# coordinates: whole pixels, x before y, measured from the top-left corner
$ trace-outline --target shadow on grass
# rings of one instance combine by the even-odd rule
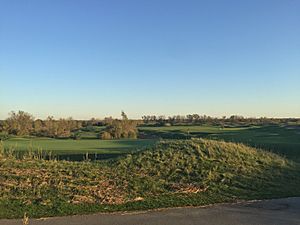
[[[189,134],[180,130],[176,129],[168,131],[150,130],[152,131],[143,130],[144,134],[150,136],[154,136],[158,138],[169,139],[179,139],[200,138],[204,138],[221,140],[238,143],[242,143],[250,146],[259,148],[276,153],[289,159],[300,163],[300,135],[297,131],[297,129],[288,129],[288,127],[273,125],[267,125],[269,126],[255,127],[249,127],[249,129],[238,130],[234,131],[219,130],[218,132],[200,132],[194,131],[189,133]]]
[[[88,160],[93,161],[100,160],[115,159],[121,156],[128,154],[129,153],[91,153],[87,154],[71,154],[57,155],[52,157],[58,159],[56,160],[74,161],[84,161]],[[46,160],[49,160],[49,156],[48,159],[46,156]]]

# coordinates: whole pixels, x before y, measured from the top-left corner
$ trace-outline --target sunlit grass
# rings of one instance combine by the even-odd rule
[[[162,141],[154,147],[111,161],[93,162],[89,161],[77,162],[50,160],[44,160],[42,156],[29,152],[20,159],[15,158],[13,149],[6,151],[0,146],[0,218],[22,218],[25,212],[31,217],[62,215],[106,211],[132,210],[191,205],[200,205],[220,202],[235,201],[241,199],[273,198],[291,196],[299,196],[300,174],[299,164],[290,161],[275,154],[252,148],[244,145],[201,139],[194,140]]]

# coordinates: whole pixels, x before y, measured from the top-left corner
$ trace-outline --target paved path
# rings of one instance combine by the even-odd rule
[[[300,225],[300,197],[298,198],[289,198],[263,201],[239,203],[235,204],[223,204],[205,207],[165,209],[153,211],[129,213],[101,214],[62,217],[42,219],[30,220],[30,225],[177,225],[181,224],[186,225],[266,225]],[[0,225],[20,225],[22,224],[21,220],[0,220]]]

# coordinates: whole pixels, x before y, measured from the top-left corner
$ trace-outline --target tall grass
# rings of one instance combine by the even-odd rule
[[[25,151],[17,151],[17,145],[9,145],[9,146],[5,148],[4,145],[3,141],[0,141],[0,157],[5,158],[23,160],[27,159],[44,160],[50,160],[54,159],[51,151],[44,151],[42,148],[38,147],[39,148],[34,148],[32,144],[28,146],[27,150]]]

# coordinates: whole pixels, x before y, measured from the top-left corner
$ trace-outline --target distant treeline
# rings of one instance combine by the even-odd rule
[[[285,124],[292,123],[300,125],[300,118],[269,118],[265,117],[257,118],[249,118],[237,115],[233,115],[229,117],[224,116],[220,118],[203,115],[195,114],[187,114],[189,115],[181,116],[183,115],[169,116],[167,117],[163,115],[161,116],[152,115],[148,115],[142,116],[143,124],[151,126],[163,126],[186,125],[201,125],[208,124],[206,125],[227,126],[233,126],[240,125],[240,126],[259,125]]]
[[[105,128],[100,131],[98,135],[99,139],[109,139],[132,138],[137,138],[138,132],[136,126],[140,123],[135,120],[129,120],[124,112],[122,112],[122,119],[114,119],[111,117],[106,118],[103,120],[99,120],[93,119],[85,121],[83,120],[75,120],[71,117],[67,118],[61,118],[57,120],[50,116],[49,116],[44,120],[39,119],[35,119],[32,115],[26,112],[22,111],[16,112],[12,111],[9,116],[6,120],[0,121],[0,132],[2,132],[2,137],[6,135],[27,136],[35,136],[57,138],[71,138],[78,139],[80,138],[80,134],[79,130],[85,127],[94,126],[105,126]]]
[[[80,139],[80,130],[87,127],[96,126],[105,126],[98,134],[99,139],[138,138],[138,131],[137,126],[141,125],[146,126],[165,126],[188,125],[209,125],[225,127],[238,126],[267,125],[283,124],[296,125],[300,125],[300,118],[269,118],[265,117],[259,118],[248,118],[241,116],[233,115],[228,117],[217,118],[204,115],[192,114],[183,116],[179,115],[173,116],[159,116],[151,115],[143,116],[141,120],[130,120],[124,112],[121,113],[122,119],[116,119],[109,117],[102,119],[97,119],[93,118],[89,120],[74,120],[72,117],[66,118],[55,119],[49,115],[45,120],[36,119],[29,113],[22,111],[16,112],[12,111],[7,119],[0,121],[0,132],[5,135],[27,136],[31,135],[34,136],[58,138],[69,138]]]
[[[71,132],[82,127],[82,122],[80,121],[73,120],[71,117],[66,119],[62,118],[57,120],[50,116],[45,120],[38,119],[34,120],[33,116],[26,112],[21,111],[17,112],[11,112],[10,117],[5,120],[1,122],[0,129],[3,132],[14,135],[19,136],[26,136],[30,135],[39,136],[52,137],[56,138],[61,137],[71,137]]]

